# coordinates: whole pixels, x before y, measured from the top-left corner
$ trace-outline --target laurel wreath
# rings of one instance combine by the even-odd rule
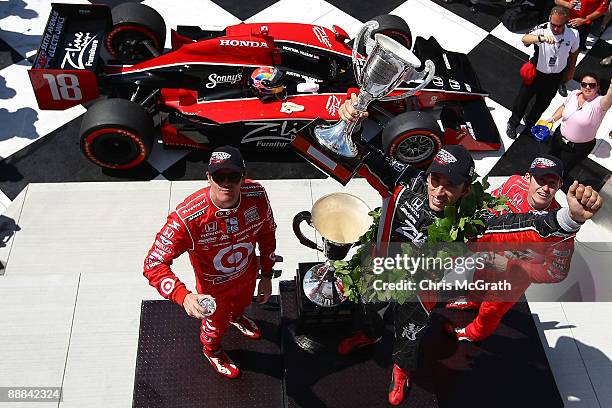
[[[444,259],[466,253],[459,245],[439,245],[454,242],[464,243],[484,231],[486,224],[481,217],[491,209],[498,211],[506,209],[507,196],[495,197],[485,191],[490,187],[486,176],[480,181],[473,182],[470,193],[459,201],[457,205],[446,206],[444,210],[444,217],[437,217],[427,230],[427,245],[419,248],[410,243],[404,243],[400,245],[401,253],[410,256],[417,254],[421,256],[434,257]],[[374,274],[371,250],[374,243],[381,215],[380,207],[368,213],[373,219],[372,224],[366,233],[359,238],[360,245],[350,260],[334,262],[336,277],[342,281],[344,289],[344,295],[349,299],[356,302],[363,296],[367,302],[376,301],[395,301],[402,303],[408,298],[416,295],[418,290],[373,290],[373,281],[377,279],[395,283],[403,281],[411,281],[416,283],[424,279],[439,281],[443,276],[444,270],[439,269],[427,270],[418,270],[413,275],[402,269],[389,269],[378,275]]]

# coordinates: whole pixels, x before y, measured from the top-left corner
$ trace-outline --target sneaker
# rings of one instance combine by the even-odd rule
[[[466,329],[467,328],[464,327],[460,328],[455,328],[454,331],[455,337],[456,337],[458,341],[465,342],[474,342],[475,340],[468,336],[467,332],[466,334]]]
[[[223,376],[231,379],[236,378],[241,374],[240,370],[234,363],[225,353],[221,348],[214,350],[208,350],[205,348],[203,348],[203,354],[208,360],[215,371],[219,374]]]
[[[234,326],[245,336],[251,339],[257,340],[261,338],[261,332],[260,330],[254,321],[244,315],[242,315],[229,322]]]
[[[479,309],[480,305],[478,302],[471,301],[466,298],[462,296],[453,301],[446,304],[445,308],[449,310],[461,311],[464,310],[475,310]]]
[[[516,139],[517,137],[518,136],[516,127],[508,123],[506,131],[506,135],[511,139]]]
[[[357,350],[370,345],[375,344],[380,341],[382,337],[374,338],[369,337],[362,331],[358,331],[353,335],[342,340],[338,345],[337,350],[340,355],[347,355]]]
[[[562,96],[565,97],[569,96],[568,95],[567,88],[565,83],[563,83],[559,85],[558,93]]]
[[[394,364],[392,372],[392,376],[391,381],[389,388],[388,400],[389,404],[396,406],[402,403],[405,397],[405,389],[409,389],[410,385],[410,375],[408,371],[402,369],[396,364]]]

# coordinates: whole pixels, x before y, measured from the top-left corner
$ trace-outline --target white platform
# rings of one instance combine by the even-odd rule
[[[15,220],[20,229],[0,249],[0,259],[7,267],[0,278],[0,337],[1,385],[64,386],[64,400],[59,407],[112,407],[131,406],[138,336],[141,300],[161,298],[142,275],[142,262],[156,231],[161,227],[169,210],[203,183],[155,181],[140,183],[31,184],[15,199],[3,215]],[[612,407],[612,392],[607,386],[611,374],[612,338],[609,334],[609,317],[612,312],[612,304],[556,303],[530,303],[531,308],[558,385],[567,406],[596,407]],[[300,210],[309,210],[318,197],[334,191],[348,191],[361,197],[373,208],[379,205],[379,196],[362,180],[354,180],[345,188],[329,180],[290,180],[262,181],[269,193],[278,227],[278,253],[284,257],[281,279],[292,279],[298,262],[317,259],[317,253],[300,245],[291,230],[291,217]],[[186,257],[181,257],[173,268],[188,286],[193,288],[194,278]],[[592,234],[597,225],[585,226],[585,234]],[[503,180],[491,180],[494,186]]]

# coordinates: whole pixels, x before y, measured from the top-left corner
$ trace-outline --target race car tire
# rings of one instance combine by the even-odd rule
[[[379,23],[379,28],[372,31],[372,39],[374,35],[380,33],[388,36],[395,40],[410,50],[412,47],[412,37],[410,29],[408,25],[404,19],[398,16],[386,14],[377,16],[372,19]]]
[[[80,149],[87,159],[101,167],[112,169],[128,169],[136,167],[142,163],[149,155],[153,146],[154,130],[153,120],[144,108],[137,104],[128,100],[115,98],[103,100],[96,103],[85,113],[81,124],[80,135]]]
[[[406,112],[399,115],[390,120],[385,127],[382,134],[382,139],[383,149],[385,153],[394,159],[404,164],[408,164],[419,168],[429,165],[443,144],[443,135],[437,122],[432,116],[422,112]]]
[[[143,43],[146,39],[159,54],[163,53],[166,35],[166,28],[165,23],[162,17],[155,9],[140,3],[124,3],[112,8],[113,27],[105,38],[105,46],[113,58],[125,64],[132,64],[144,61],[154,56],[151,52]]]

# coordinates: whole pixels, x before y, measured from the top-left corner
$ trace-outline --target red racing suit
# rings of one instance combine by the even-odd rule
[[[210,187],[205,187],[186,198],[168,217],[166,223],[157,235],[144,263],[144,275],[163,297],[181,305],[187,294],[191,293],[171,270],[173,260],[187,251],[195,273],[197,293],[214,296],[216,303],[216,311],[202,322],[200,338],[205,347],[213,351],[219,347],[221,338],[233,317],[240,316],[252,300],[259,268],[265,271],[271,271],[275,262],[275,232],[276,226],[267,195],[262,185],[247,179],[241,188],[239,205],[231,209],[218,209],[210,199]],[[260,251],[259,266],[255,251],[256,243]]]
[[[500,248],[502,243],[510,248],[514,246],[526,255],[519,258],[512,258],[508,260],[507,268],[505,272],[500,273],[491,268],[476,269],[473,281],[482,280],[489,283],[503,278],[512,285],[511,291],[499,292],[489,291],[484,293],[475,291],[470,293],[469,298],[474,301],[484,300],[481,304],[476,318],[466,328],[466,334],[473,340],[478,341],[490,336],[496,329],[504,315],[522,295],[531,283],[554,283],[562,281],[568,274],[573,251],[574,235],[563,237],[554,234],[544,238],[534,231],[522,231],[510,225],[506,225],[494,230],[489,230],[476,241],[478,247],[487,243],[499,243],[493,248]],[[528,201],[528,194],[529,182],[523,176],[513,175],[505,183],[492,193],[496,198],[504,194],[508,199],[508,210],[503,212],[524,213],[535,212]],[[561,207],[554,199],[546,210],[555,210]],[[541,243],[526,251],[526,242]]]

